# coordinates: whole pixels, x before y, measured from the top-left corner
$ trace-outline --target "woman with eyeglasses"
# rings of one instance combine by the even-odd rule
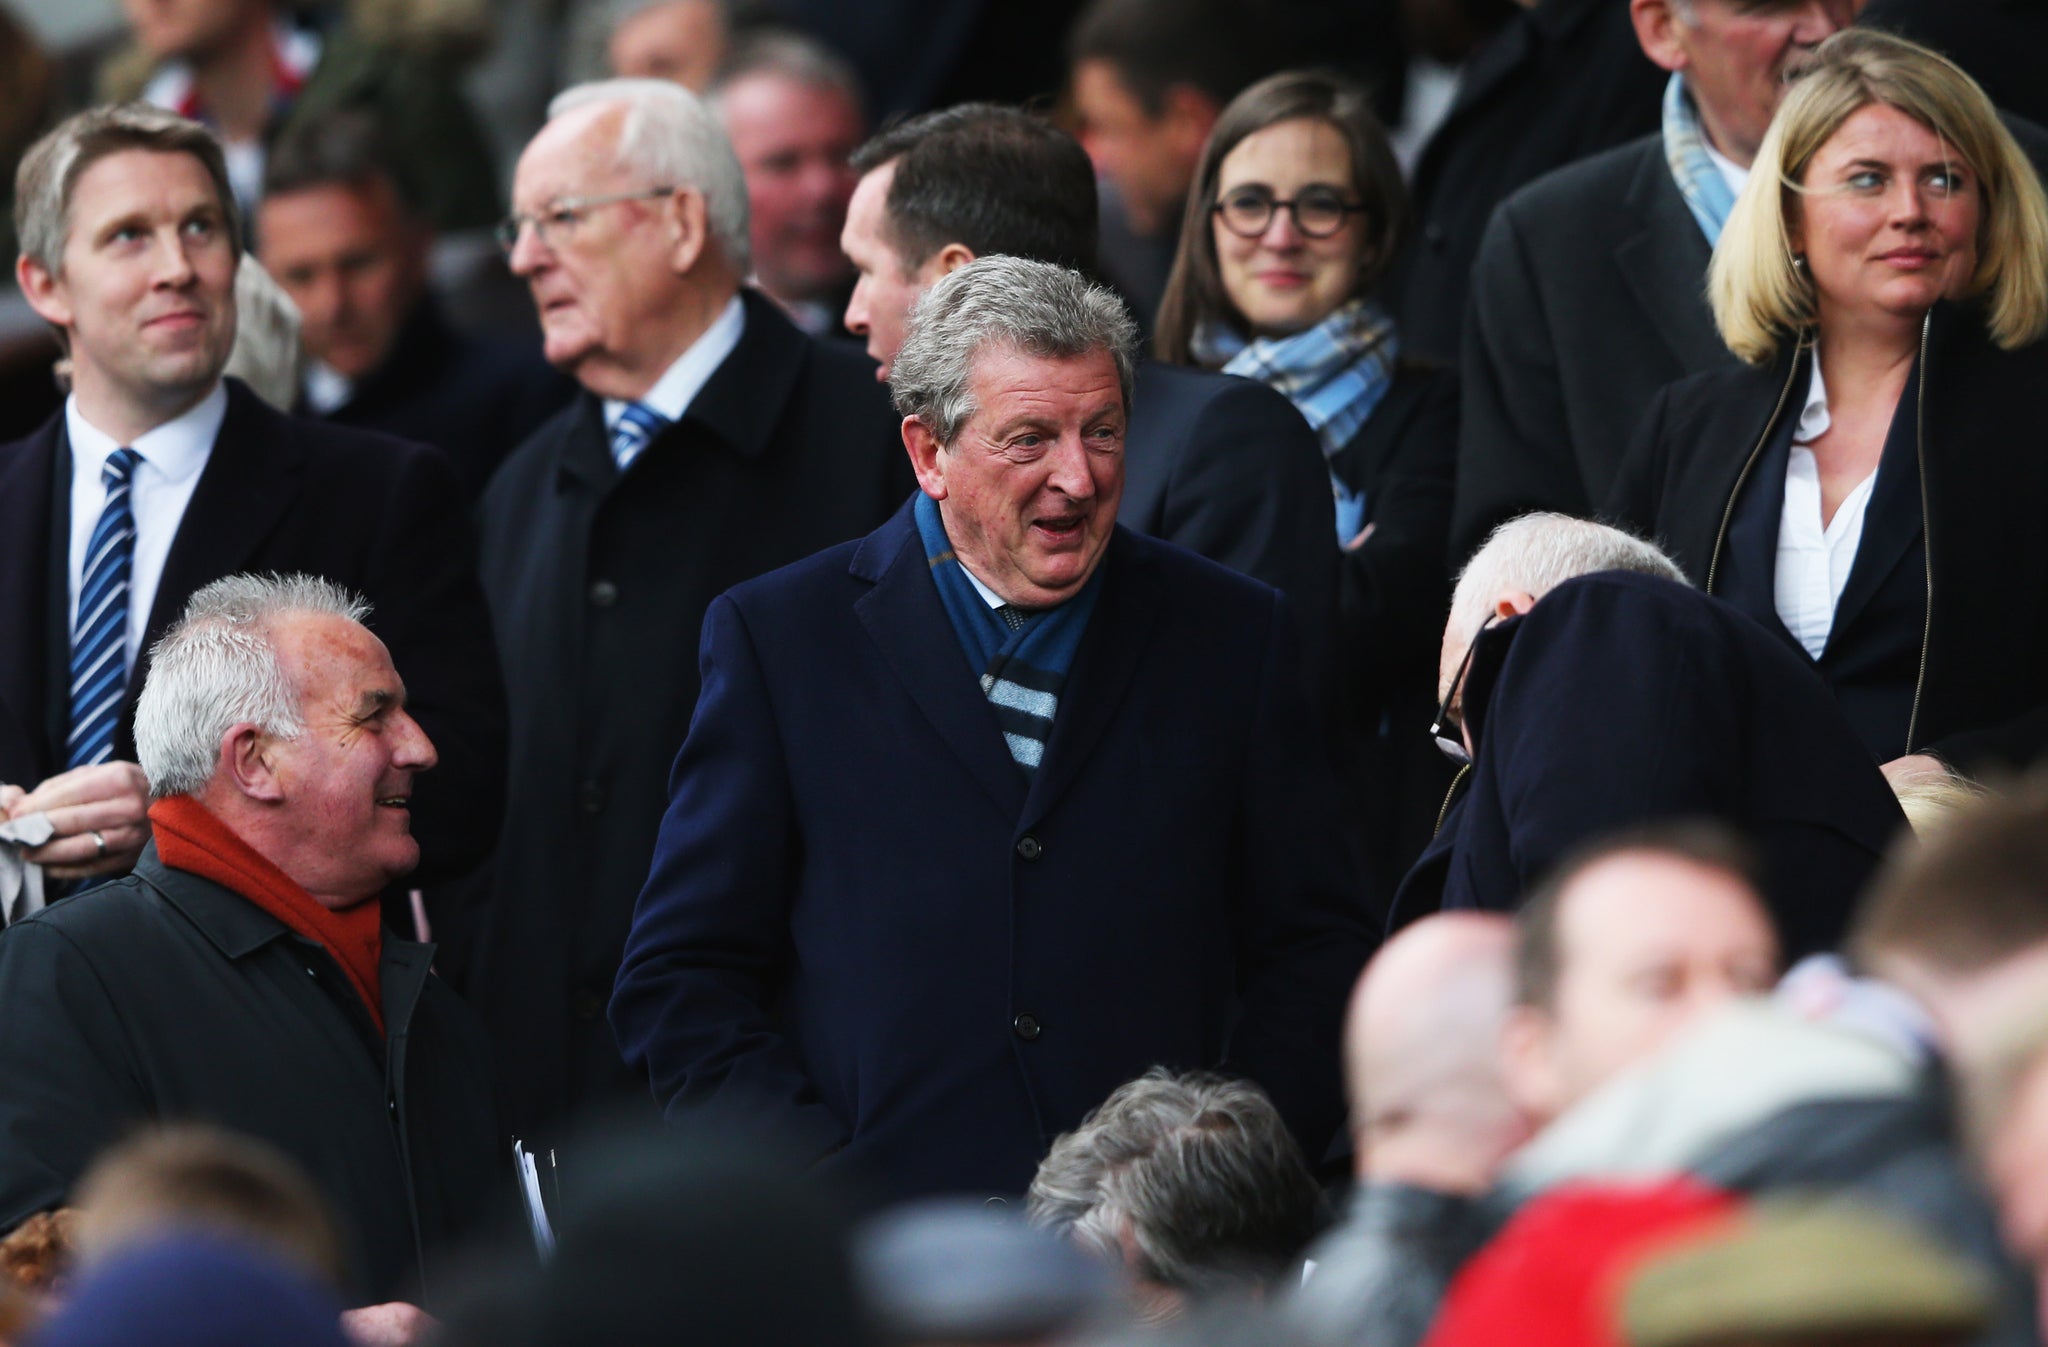
[[[1318,433],[1329,464],[1341,574],[1339,640],[1346,690],[1341,707],[1354,753],[1349,767],[1383,816],[1398,799],[1403,817],[1379,849],[1390,864],[1403,865],[1426,841],[1442,772],[1424,732],[1433,705],[1434,655],[1448,593],[1447,552],[1457,421],[1455,376],[1403,360],[1395,322],[1373,297],[1405,233],[1407,203],[1398,165],[1363,89],[1339,76],[1289,71],[1246,88],[1222,113],[1202,154],[1156,330],[1159,357],[1259,379],[1288,396]]]
[[[1741,609],[1803,653],[1896,786],[1950,768],[1966,774],[2025,766],[2048,752],[2048,460],[2039,406],[2048,365],[2048,201],[2031,164],[1980,88],[1943,56],[1879,31],[1850,29],[1824,42],[1781,104],[1714,254],[1708,290],[1720,334],[1744,364],[1675,383],[1652,403],[1609,502],[1610,513],[1663,539],[1696,584]]]

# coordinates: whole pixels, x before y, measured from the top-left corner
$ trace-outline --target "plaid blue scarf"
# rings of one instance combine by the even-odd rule
[[[983,690],[994,709],[1011,754],[1028,778],[1036,773],[1051,734],[1061,691],[1096,601],[1100,585],[1100,566],[1075,596],[1054,608],[1028,611],[1005,605],[1002,610],[992,609],[974,585],[956,555],[935,502],[920,492],[915,498],[914,515],[941,601]]]
[[[1191,343],[1196,360],[1229,373],[1257,379],[1287,396],[1317,433],[1328,457],[1348,446],[1389,389],[1400,347],[1392,316],[1368,300],[1358,299],[1345,303],[1312,328],[1284,337],[1248,341],[1221,324],[1202,324]],[[1348,543],[1364,529],[1368,513],[1366,496],[1331,474],[1336,507],[1336,528],[1340,545]]]
[[[1708,151],[1707,141],[1696,110],[1679,73],[1673,73],[1664,92],[1662,119],[1662,132],[1667,161],[1676,185],[1711,246],[1717,243],[1737,197]]]

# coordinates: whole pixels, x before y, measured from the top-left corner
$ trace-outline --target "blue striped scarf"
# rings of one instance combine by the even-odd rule
[[[935,502],[920,492],[915,498],[914,516],[938,593],[970,665],[993,708],[1013,759],[1029,778],[1037,772],[1052,731],[1061,691],[1095,604],[1100,585],[1100,566],[1076,595],[1056,607],[1030,612],[1015,629],[981,596],[956,555]]]
[[[1367,299],[1356,299],[1343,304],[1315,326],[1288,336],[1247,341],[1221,324],[1203,324],[1191,343],[1196,360],[1229,373],[1257,379],[1289,397],[1320,438],[1326,456],[1333,456],[1349,445],[1389,389],[1400,347],[1392,316]],[[1339,545],[1350,543],[1365,527],[1369,506],[1364,494],[1331,474]]]
[[[1696,109],[1679,73],[1673,72],[1663,97],[1662,132],[1667,161],[1676,185],[1710,245],[1716,245],[1737,197],[1709,153],[1705,135]]]

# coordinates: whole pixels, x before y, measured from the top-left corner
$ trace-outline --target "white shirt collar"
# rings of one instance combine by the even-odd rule
[[[745,329],[744,303],[736,294],[694,343],[673,362],[639,401],[671,422],[680,420],[713,374],[736,347]],[[603,411],[607,429],[615,427],[627,404],[624,400],[605,399]]]
[[[224,385],[217,382],[211,392],[185,413],[142,434],[128,444],[163,480],[174,483],[186,481],[203,469],[227,411],[227,396]],[[75,463],[98,479],[110,454],[124,445],[90,423],[79,410],[75,393],[66,402],[67,431]]]
[[[1711,161],[1735,196],[1739,197],[1750,176],[1750,170],[1738,164],[1715,148],[1709,139],[1703,134],[1701,140]]]
[[[329,416],[343,407],[354,397],[355,382],[324,362],[314,358],[308,358],[302,378],[302,390],[307,405],[312,412],[320,416]]]
[[[1007,602],[992,590],[969,569],[963,559],[961,569],[982,599],[992,609],[1000,609]]]
[[[1828,408],[1827,393],[1817,349],[1811,359],[1811,373],[1807,393],[1794,431],[1793,442],[1798,445],[1810,444],[1828,432],[1831,425],[1831,417]]]

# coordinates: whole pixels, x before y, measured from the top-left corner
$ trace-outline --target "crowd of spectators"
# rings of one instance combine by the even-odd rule
[[[46,47],[35,11],[0,12],[0,132],[15,262],[0,327],[0,1344],[634,1344],[1386,1347],[2042,1344],[2048,1324],[2048,470],[2027,399],[2048,381],[2048,137],[2038,75],[2048,18],[2035,0],[720,0],[123,0],[118,32]]]

